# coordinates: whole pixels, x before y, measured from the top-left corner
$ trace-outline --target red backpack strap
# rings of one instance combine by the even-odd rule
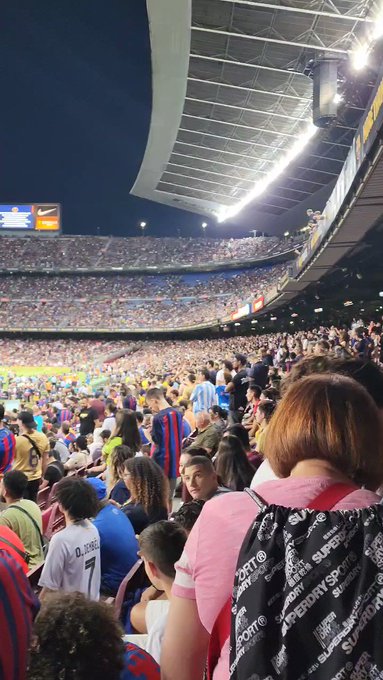
[[[323,511],[330,510],[348,495],[360,488],[352,484],[340,483],[335,483],[327,488],[311,501],[307,508],[312,510]]]
[[[230,635],[231,623],[231,594],[229,598],[220,612],[214,624],[211,635],[209,644],[207,666],[207,680],[212,680],[214,670],[218,663],[223,646]]]

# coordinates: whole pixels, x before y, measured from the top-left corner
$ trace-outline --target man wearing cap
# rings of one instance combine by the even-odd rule
[[[18,470],[24,472],[28,479],[28,483],[27,488],[23,497],[36,502],[39,486],[47,465],[48,455],[50,449],[49,442],[45,434],[36,431],[37,426],[32,413],[29,411],[22,411],[18,416],[18,422],[20,434],[16,439],[16,451],[13,468]]]

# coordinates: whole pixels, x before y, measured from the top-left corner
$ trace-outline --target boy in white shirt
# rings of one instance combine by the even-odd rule
[[[159,664],[160,660],[162,641],[165,629],[171,595],[171,591],[175,575],[175,563],[180,559],[187,537],[186,531],[174,521],[163,520],[149,526],[140,535],[139,541],[140,549],[140,555],[144,561],[146,573],[154,587],[159,591],[163,591],[167,599],[151,600],[146,604],[145,615],[146,626],[148,637],[145,648]]]
[[[89,519],[96,516],[98,509],[98,499],[94,488],[85,480],[77,478],[65,478],[58,483],[56,496],[59,506],[65,517],[67,527],[53,535],[39,582],[42,589],[40,596],[41,600],[51,591],[79,592],[94,601],[99,599],[101,573],[100,540],[98,530]]]

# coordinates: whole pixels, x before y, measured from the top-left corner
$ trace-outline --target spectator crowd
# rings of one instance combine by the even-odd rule
[[[0,279],[0,327],[6,329],[21,328],[25,330],[51,328],[129,330],[160,327],[174,328],[212,322],[227,317],[245,300],[257,297],[269,286],[275,284],[285,271],[285,264],[221,273],[192,274],[181,276],[142,276],[136,277],[112,274],[108,276],[28,276],[6,275]]]
[[[113,679],[174,680],[219,680],[270,677],[305,677],[319,667],[323,678],[379,677],[383,662],[380,642],[382,589],[381,574],[383,459],[383,357],[382,324],[355,320],[351,328],[322,327],[296,333],[208,340],[149,342],[126,348],[126,352],[101,366],[102,385],[56,378],[42,383],[24,378],[28,386],[16,394],[20,404],[7,406],[5,386],[0,412],[0,546],[1,630],[0,667],[2,680]],[[81,347],[67,343],[63,354]],[[91,345],[85,345],[84,356],[93,354]]]
[[[118,267],[143,267],[141,268],[181,265],[194,266],[204,264],[248,261],[282,253],[292,248],[286,246],[286,241],[275,237],[266,237],[260,236],[235,239],[160,237],[100,237],[58,236],[53,238],[31,237],[16,237],[0,236],[0,254],[3,262],[9,261],[9,256],[12,252],[12,267],[6,268],[37,270],[45,269],[64,270],[72,270],[77,268],[103,270]]]

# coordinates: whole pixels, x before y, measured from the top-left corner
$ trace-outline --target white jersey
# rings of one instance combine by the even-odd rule
[[[92,600],[99,600],[101,571],[100,548],[100,537],[97,529],[88,519],[69,525],[63,530],[53,536],[50,543],[48,553],[38,585],[54,591],[80,592]]]

